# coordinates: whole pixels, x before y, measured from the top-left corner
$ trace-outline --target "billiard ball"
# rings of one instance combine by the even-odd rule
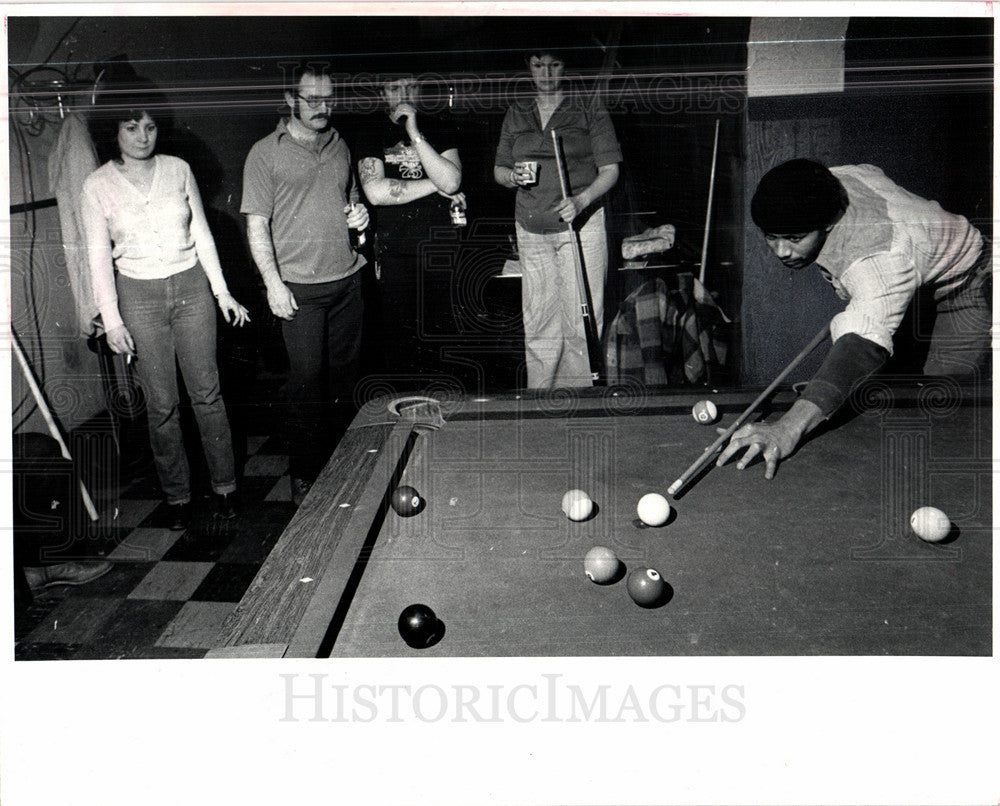
[[[403,485],[396,488],[393,493],[391,499],[391,506],[401,517],[409,517],[418,513],[421,509],[423,505],[423,501],[414,487]]]
[[[697,402],[692,409],[692,414],[695,420],[702,424],[709,424],[714,423],[718,415],[718,411],[716,406],[711,400],[703,400]]]
[[[663,596],[666,589],[666,584],[659,573],[655,569],[647,568],[641,568],[632,571],[629,575],[627,582],[627,590],[629,595],[635,603],[643,607],[654,607]]]
[[[938,542],[944,539],[949,533],[951,529],[951,522],[947,515],[940,509],[929,506],[918,508],[911,516],[910,521],[912,530],[922,539],[928,542]]]
[[[644,524],[655,527],[663,525],[669,517],[671,510],[669,503],[664,496],[656,493],[650,493],[641,497],[637,505],[637,513],[640,519]]]
[[[408,645],[416,649],[425,648],[431,644],[439,634],[440,623],[432,609],[425,604],[412,604],[403,609],[398,620],[398,629],[401,636]]]
[[[581,521],[587,519],[591,514],[593,510],[593,502],[587,493],[578,489],[572,489],[565,493],[562,499],[561,506],[563,512],[570,520],[577,521]]]
[[[599,584],[605,584],[614,579],[619,569],[620,561],[612,550],[603,546],[595,546],[587,552],[584,562],[585,575],[592,581]]]

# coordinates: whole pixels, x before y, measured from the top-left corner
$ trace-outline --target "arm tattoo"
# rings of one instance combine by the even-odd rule
[[[390,196],[397,199],[401,197],[403,193],[403,183],[399,180],[390,180],[389,193]]]
[[[359,177],[362,182],[363,183],[371,180],[377,178],[377,165],[378,161],[374,157],[363,158],[359,165]]]

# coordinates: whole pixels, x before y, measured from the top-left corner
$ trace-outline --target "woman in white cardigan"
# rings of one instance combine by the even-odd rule
[[[151,87],[123,94],[109,94],[107,109],[96,109],[90,120],[98,145],[113,143],[118,154],[92,173],[84,182],[81,205],[95,298],[111,350],[134,359],[137,376],[145,396],[150,438],[158,477],[170,512],[170,529],[186,529],[190,516],[191,488],[190,471],[179,424],[178,365],[198,424],[216,502],[217,517],[235,518],[234,499],[236,484],[230,427],[220,389],[216,355],[216,303],[227,322],[240,326],[249,320],[248,313],[229,293],[191,168],[182,159],[155,153],[158,133],[156,120],[164,101]]]

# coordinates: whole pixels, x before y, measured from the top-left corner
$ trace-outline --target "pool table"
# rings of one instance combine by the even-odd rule
[[[697,423],[690,410],[697,400],[710,397],[719,407],[721,427],[733,421],[756,396],[756,391],[686,390],[669,393],[628,386],[535,393],[372,401],[364,406],[229,620],[211,656],[270,657],[764,655],[990,655],[992,651],[992,400],[946,380],[914,379],[899,383],[873,381],[855,395],[842,414],[814,435],[766,481],[759,461],[743,471],[711,464],[670,500],[673,511],[666,525],[650,528],[637,519],[636,503],[644,493],[665,491],[716,437],[715,428]],[[444,625],[435,643],[419,650],[406,645],[397,631],[398,614],[413,602],[429,605]],[[627,595],[625,573],[644,567],[657,568],[669,587],[656,607],[641,608]],[[943,543],[924,543],[909,530],[909,514],[924,504],[944,509],[955,525]],[[612,548],[624,563],[616,580],[600,586],[584,576],[583,557],[596,544]],[[569,488],[584,488],[597,505],[590,519],[574,523],[561,512],[561,497]],[[413,485],[424,499],[418,514],[402,518],[388,504],[398,484]],[[792,389],[780,389],[761,406],[761,416],[776,417],[796,399]]]

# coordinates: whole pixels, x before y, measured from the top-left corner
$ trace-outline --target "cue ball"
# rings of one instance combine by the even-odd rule
[[[427,647],[438,634],[439,622],[433,610],[425,604],[413,604],[406,607],[401,613],[398,620],[398,629],[401,636],[408,645],[418,649]]]
[[[926,506],[915,510],[910,519],[911,528],[920,538],[928,542],[938,542],[942,540],[949,534],[951,527],[950,518],[942,511],[934,507]]]
[[[416,489],[410,486],[403,485],[396,488],[392,495],[391,502],[392,507],[401,517],[409,517],[417,514],[420,510],[423,502]]]
[[[637,513],[641,521],[647,525],[656,527],[665,524],[670,514],[671,508],[665,497],[656,493],[650,493],[641,497],[637,505]]]
[[[593,510],[593,502],[587,493],[578,489],[573,489],[565,493],[562,499],[561,506],[564,513],[570,520],[577,521],[582,521],[589,517]]]
[[[627,581],[627,590],[629,595],[636,604],[645,607],[652,607],[661,599],[666,588],[666,584],[659,573],[655,569],[643,568],[631,572]]]
[[[714,423],[718,416],[718,411],[716,406],[711,400],[703,400],[696,403],[692,409],[692,414],[695,420],[702,424],[710,424]]]
[[[615,553],[609,548],[602,546],[595,546],[587,552],[584,562],[585,575],[592,581],[599,584],[604,584],[611,581],[617,574],[620,562]]]

